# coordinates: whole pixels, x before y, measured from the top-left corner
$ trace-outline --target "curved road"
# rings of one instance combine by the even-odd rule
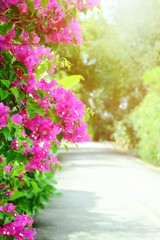
[[[151,167],[132,157],[118,153],[112,150],[109,144],[91,143],[81,145],[78,149],[72,148],[66,153],[62,148],[61,153],[61,157],[63,161],[63,169],[58,175],[58,189],[63,194],[61,198],[53,198],[50,205],[39,215],[37,222],[38,229],[37,240],[144,240],[160,240],[160,172],[158,168]]]

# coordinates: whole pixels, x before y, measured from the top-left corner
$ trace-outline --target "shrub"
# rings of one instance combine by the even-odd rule
[[[1,198],[0,217],[0,233],[1,239],[33,239],[36,232],[32,227],[32,217],[39,207],[43,207],[45,202],[51,194],[55,190],[49,180],[49,179],[60,166],[60,164],[55,155],[62,140],[73,143],[86,141],[89,139],[86,129],[86,124],[82,119],[85,112],[85,105],[79,100],[75,96],[72,92],[59,85],[53,78],[55,72],[62,68],[69,68],[70,65],[66,59],[57,55],[56,50],[58,45],[65,44],[81,43],[81,33],[79,24],[75,19],[77,11],[86,11],[87,8],[95,5],[99,0],[87,1],[29,0],[0,0],[0,16],[1,20],[0,25],[0,50],[1,54],[0,59],[0,141],[0,193]]]

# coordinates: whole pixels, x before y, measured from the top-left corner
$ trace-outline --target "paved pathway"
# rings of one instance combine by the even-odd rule
[[[57,187],[64,195],[60,198],[54,198],[51,202],[50,206],[45,209],[39,216],[37,221],[38,229],[37,240],[144,240],[160,240],[160,171],[141,163],[132,157],[117,153],[111,150],[109,145],[101,144],[91,144],[87,145],[83,145],[78,149],[72,149],[67,153],[62,151],[61,156],[63,160],[63,169],[58,176],[59,183]]]

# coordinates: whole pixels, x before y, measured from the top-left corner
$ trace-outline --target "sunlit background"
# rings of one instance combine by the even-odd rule
[[[85,103],[87,107],[93,110],[94,114],[88,121],[88,130],[93,141],[114,141],[116,148],[122,151],[131,152],[157,165],[160,163],[160,153],[159,146],[160,140],[159,136],[160,130],[160,98],[159,94],[160,84],[160,24],[160,1],[156,0],[101,0],[101,7],[89,12],[86,17],[82,14],[80,17],[83,33],[83,46],[72,46],[62,47],[60,51],[71,63],[71,71],[58,73],[60,76],[78,74],[83,76],[83,80],[77,85],[73,89],[78,96]]]
[[[72,144],[67,152],[62,147],[60,157],[64,165],[63,173],[59,178],[58,188],[63,194],[61,199],[54,200],[54,204],[41,216],[39,223],[43,223],[43,228],[39,230],[38,240],[44,240],[46,235],[48,240],[67,240],[143,240],[160,240],[160,210],[159,206],[160,198],[160,186],[159,168],[151,165],[160,166],[160,44],[160,1],[156,0],[101,0],[101,7],[88,12],[86,16],[83,14],[79,15],[83,32],[83,44],[79,46],[61,46],[58,51],[60,55],[65,56],[71,64],[71,69],[55,73],[55,79],[78,74],[80,80],[72,89],[78,97],[86,104],[88,131],[91,137],[91,142],[79,144],[78,149]],[[141,157],[147,164],[140,160]]]

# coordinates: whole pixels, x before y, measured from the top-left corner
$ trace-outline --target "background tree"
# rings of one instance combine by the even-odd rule
[[[110,15],[106,17],[96,11],[94,13],[87,16],[87,21],[82,15],[81,20],[84,34],[82,47],[78,47],[72,46],[68,49],[64,48],[60,50],[65,53],[72,65],[70,74],[78,73],[84,77],[84,81],[80,81],[79,89],[74,89],[85,103],[95,111],[93,118],[89,122],[90,132],[93,140],[111,140],[114,132],[116,123],[126,118],[143,99],[148,90],[142,80],[144,73],[150,68],[158,66],[159,64],[160,40],[159,42],[160,32],[159,23],[160,17],[159,13],[160,5],[159,1],[155,0],[145,1],[129,1],[122,0],[120,1],[115,1],[109,10]],[[132,143],[135,142],[133,128],[125,119],[124,123],[130,136]]]

